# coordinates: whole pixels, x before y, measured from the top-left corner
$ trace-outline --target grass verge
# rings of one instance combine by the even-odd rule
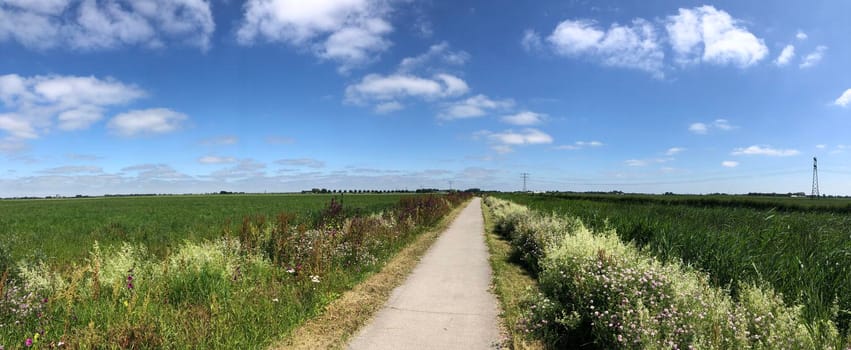
[[[469,201],[458,206],[434,228],[418,237],[395,256],[378,272],[368,278],[329,304],[322,313],[306,322],[273,346],[269,349],[342,349],[349,338],[362,328],[385,303],[394,289],[402,284],[424,254],[469,203]]]
[[[502,330],[506,335],[506,347],[510,349],[521,350],[545,349],[544,344],[538,340],[528,338],[517,326],[523,317],[524,311],[522,303],[529,293],[536,293],[540,290],[534,278],[519,264],[514,256],[514,249],[506,239],[495,232],[492,215],[482,200],[482,210],[484,217],[486,240],[490,253],[490,262],[493,273],[493,284],[495,293],[500,301]]]

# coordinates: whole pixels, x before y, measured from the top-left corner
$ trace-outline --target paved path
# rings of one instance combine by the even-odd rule
[[[388,301],[371,322],[359,332],[349,345],[349,349],[492,349],[499,341],[497,301],[489,289],[491,282],[491,271],[488,259],[489,255],[485,242],[480,199],[476,198],[467,206],[428,251],[421,261],[404,283],[393,291]]]

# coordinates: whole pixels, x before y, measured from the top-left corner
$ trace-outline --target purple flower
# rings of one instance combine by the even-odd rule
[[[134,286],[132,282],[130,282],[127,284],[127,288],[131,290],[135,287]]]
[[[133,277],[132,275],[128,275],[127,280],[128,282],[132,282],[133,281]]]
[[[33,340],[31,338],[27,338],[25,342],[25,344],[27,347],[31,347],[33,344]]]

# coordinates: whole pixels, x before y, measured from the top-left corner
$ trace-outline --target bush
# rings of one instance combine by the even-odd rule
[[[622,243],[614,231],[592,232],[577,219],[567,219],[553,215],[540,215],[516,205],[490,198],[485,203],[493,209],[496,222],[528,262],[536,261],[542,294],[529,300],[528,331],[553,344],[566,344],[569,340],[591,338],[600,348],[704,348],[715,349],[748,348],[768,349],[781,348],[811,349],[842,348],[849,341],[840,337],[835,325],[828,320],[807,322],[801,305],[789,306],[768,286],[741,285],[738,299],[734,299],[729,292],[712,286],[707,275],[684,266],[677,262],[662,263],[631,245]]]

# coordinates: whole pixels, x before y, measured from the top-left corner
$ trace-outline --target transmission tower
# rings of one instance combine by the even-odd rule
[[[523,192],[527,192],[527,181],[530,174],[525,172],[521,174],[523,181]]]
[[[817,159],[815,156],[813,159],[814,163],[813,164],[813,176],[812,189],[811,196],[814,198],[818,198],[820,195],[819,191],[818,176]]]

